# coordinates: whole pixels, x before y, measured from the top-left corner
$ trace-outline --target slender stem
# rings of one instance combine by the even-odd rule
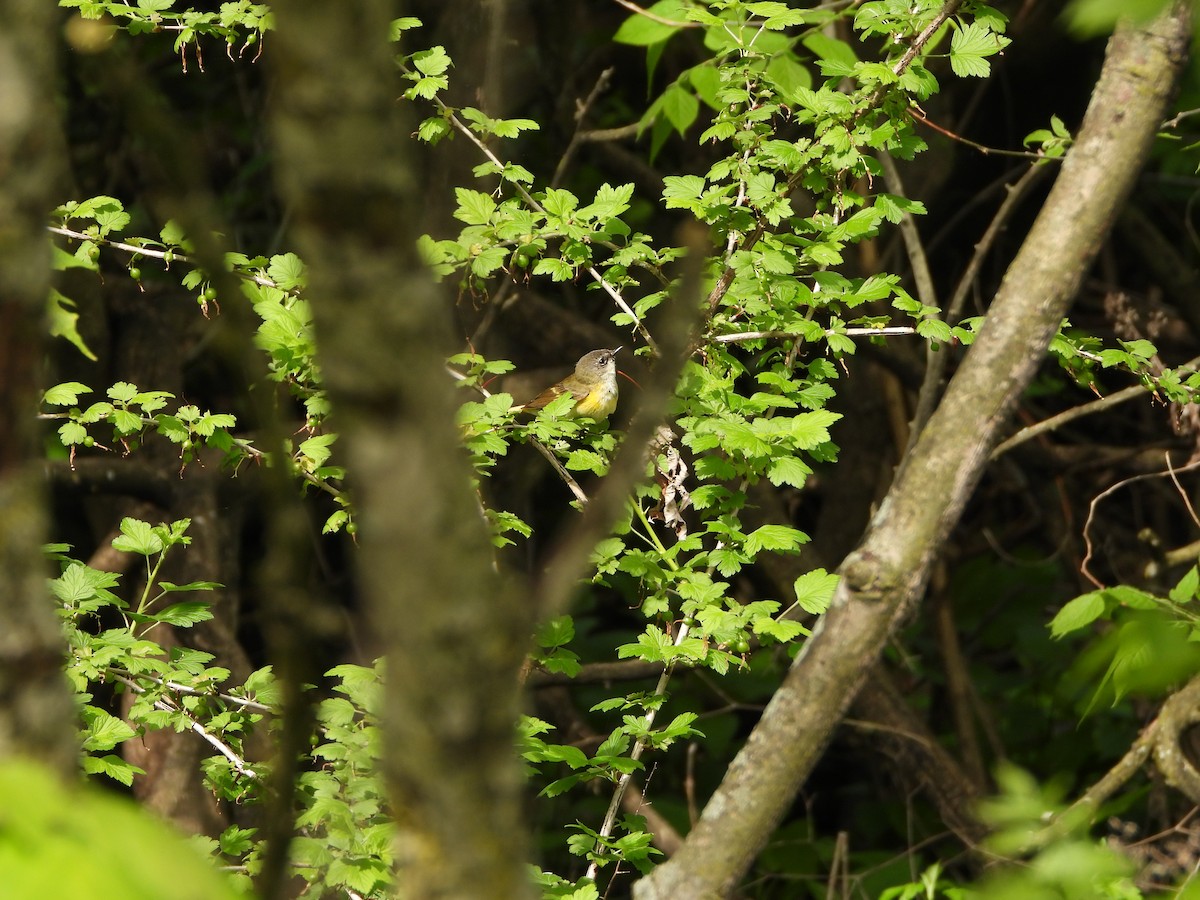
[[[162,260],[168,269],[171,262],[179,262],[190,265],[198,265],[195,259],[170,249],[166,250],[158,250],[148,247],[131,244],[91,235],[63,227],[47,226],[49,232],[75,240],[87,241],[130,253],[136,256],[144,256]],[[265,276],[240,272],[235,270],[234,274],[247,281],[266,287],[282,290],[275,281]]]
[[[187,711],[163,699],[157,699],[153,704],[156,709],[172,713],[180,713],[188,719],[191,729],[226,758],[239,773],[253,780],[259,780],[258,774],[226,744],[210,732]],[[115,679],[139,694],[143,694],[147,691],[134,680],[120,675],[114,675]]]

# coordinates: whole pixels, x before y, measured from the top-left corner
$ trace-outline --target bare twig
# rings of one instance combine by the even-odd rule
[[[531,445],[548,460],[562,479],[568,488],[580,503],[585,506],[589,502],[586,494],[549,448],[540,441],[531,436],[527,438]],[[447,365],[445,370],[454,378],[461,381],[467,376]],[[480,385],[472,385],[473,389],[486,398],[492,396],[488,390]]]
[[[1044,154],[1031,151],[1020,151],[988,147],[964,137],[930,120],[919,109],[913,108],[908,111],[912,118],[945,136],[957,142],[976,150],[985,155],[1007,156],[1027,159],[1044,162],[1046,161],[1061,162],[1063,157],[1049,157]]]
[[[962,275],[947,307],[945,321],[952,325],[961,318],[962,310],[971,287],[982,264],[999,234],[1007,224],[1009,218],[1030,188],[1049,170],[1047,166],[1031,166],[1013,185],[1006,185],[1006,197],[997,210],[980,240],[976,245],[972,257]]]
[[[1137,397],[1144,396],[1150,389],[1142,385],[1134,385],[1116,392],[1110,395],[1064,411],[1035,424],[1022,429],[997,446],[989,456],[989,461],[994,461],[1002,455],[1028,441],[1055,430],[1074,420],[1106,410]],[[1200,366],[1200,357],[1196,357],[1179,367],[1191,369]]]
[[[1200,468],[1200,459],[1176,469],[1172,465],[1167,457],[1167,468],[1161,471],[1135,475],[1117,482],[1093,498],[1089,505],[1089,511],[1083,527],[1083,535],[1086,551],[1080,566],[1080,573],[1099,589],[1104,589],[1105,585],[1092,575],[1088,566],[1093,554],[1093,548],[1089,531],[1098,505],[1102,500],[1122,487],[1143,480],[1162,477],[1168,475],[1174,480],[1176,472],[1182,472]]]
[[[932,412],[940,393],[941,382],[945,374],[947,354],[944,348],[937,349],[931,340],[926,347],[926,367],[909,430],[908,443],[901,458],[906,458]],[[924,306],[939,308],[936,291],[925,250],[912,213],[904,212],[901,217],[899,227],[909,260],[920,301]],[[881,153],[877,157],[882,167],[888,190],[898,196],[905,197],[905,190],[895,163],[889,153]]]
[[[681,28],[694,28],[699,27],[699,23],[683,21],[677,21],[660,16],[647,10],[628,0],[613,0],[619,5],[637,14],[657,23],[672,27]]]
[[[162,260],[168,269],[171,263],[176,261],[189,265],[199,265],[198,261],[184,254],[178,253],[173,250],[160,250],[85,234],[85,233],[57,226],[46,226],[49,232],[75,240],[86,241],[130,253],[136,256],[143,256]],[[282,290],[272,279],[262,275],[253,275],[235,271],[235,276],[262,286]]]
[[[232,764],[239,773],[253,780],[259,780],[258,774],[226,744],[210,732],[194,717],[186,710],[163,699],[156,699],[153,704],[156,709],[172,713],[180,713],[188,719],[190,728],[213,747]],[[136,693],[141,694],[146,693],[146,689],[134,680],[109,670],[113,675],[114,679],[124,684]]]
[[[579,105],[575,116],[576,128],[569,142],[560,159],[550,183],[550,187],[556,187],[561,181],[579,145],[584,139],[583,127],[587,114],[607,85],[615,71],[614,67],[609,67],[601,73],[587,98]]]

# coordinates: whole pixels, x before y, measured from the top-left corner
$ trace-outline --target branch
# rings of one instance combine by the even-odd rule
[[[165,680],[146,674],[136,674],[118,667],[108,667],[105,671],[120,677],[125,683],[130,684],[129,679],[141,678],[164,687],[175,692],[204,697],[215,697],[230,703],[244,708],[253,709],[269,713],[277,713],[278,710],[265,704],[216,691],[204,691],[185,685]]]
[[[664,335],[663,351],[641,392],[641,404],[622,442],[620,450],[583,516],[577,519],[553,554],[536,589],[536,608],[539,619],[560,614],[583,576],[591,553],[597,541],[608,532],[626,506],[630,489],[645,473],[648,460],[657,455],[657,444],[670,429],[661,425],[681,370],[691,351],[704,252],[701,248],[708,239],[704,228],[687,229],[684,242],[688,246],[683,277],[672,303],[666,304],[660,333]]]
[[[1019,431],[994,448],[988,460],[993,461],[1018,446],[1042,435],[1054,431],[1070,422],[1083,417],[1104,411],[1127,401],[1144,395],[1154,389],[1143,385],[1133,385],[1112,394],[1064,411]],[[1176,368],[1181,369],[1194,369],[1200,366],[1200,357],[1195,357]]]
[[[679,852],[634,886],[636,900],[728,897],[759,852],[823,752],[833,732],[894,629],[921,597],[936,550],[959,518],[984,469],[999,430],[1032,377],[1107,229],[1145,162],[1185,58],[1190,35],[1190,6],[1182,2],[1147,26],[1117,29],[1077,140],[1050,195],[999,289],[985,324],[859,546],[843,563],[834,599]]]
[[[552,466],[581,505],[586,506],[589,499],[578,483],[552,452],[541,441],[529,436],[528,442],[550,462]],[[464,381],[466,376],[449,366],[445,368],[453,378]],[[486,398],[492,396],[488,390],[480,385],[474,385],[474,389]]]
[[[161,698],[154,701],[153,705],[157,709],[175,714],[181,714],[190,722],[189,727],[228,760],[240,774],[257,781],[260,776],[239,756],[226,744],[210,732],[188,711]],[[113,674],[114,679],[124,684],[137,694],[144,694],[147,690],[131,678],[117,673],[115,669],[107,670]]]
[[[46,226],[48,232],[76,240],[85,241],[130,253],[136,256],[143,256],[163,260],[165,268],[169,269],[171,262],[179,262],[200,267],[200,263],[196,259],[170,249],[166,250],[158,250],[146,247],[94,236],[64,227]],[[233,274],[247,281],[266,287],[282,290],[272,279],[262,275],[254,275],[235,271]]]
[[[642,321],[613,286],[607,282],[594,266],[588,265],[584,269],[593,279],[613,300],[616,305],[633,320],[636,329],[655,356],[659,355],[658,347]],[[434,101],[453,126],[481,151],[489,161],[502,170],[504,165],[491,149],[439,98],[435,97]],[[511,183],[518,194],[531,208],[546,215],[545,209],[522,184],[515,181]]]
[[[760,220],[755,229],[726,254],[726,267],[711,290],[706,300],[707,317],[711,318],[734,281],[736,273],[729,263],[736,250],[750,250],[767,232],[766,222]],[[947,0],[933,20],[913,41],[908,50],[893,67],[893,71],[897,76],[909,67],[926,44],[943,24],[961,6],[962,0]],[[888,86],[880,85],[855,112],[852,120],[856,122],[880,104],[886,95]],[[807,173],[807,169],[801,169],[789,178],[785,195],[798,189]]]

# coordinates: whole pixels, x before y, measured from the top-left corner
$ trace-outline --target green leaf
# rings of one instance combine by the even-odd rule
[[[67,422],[60,426],[57,431],[61,442],[65,446],[71,446],[84,443],[88,436],[85,428],[81,425],[75,422]]]
[[[92,389],[85,385],[78,382],[65,382],[54,386],[46,391],[43,396],[43,402],[48,405],[57,406],[71,406],[77,403],[78,397],[83,394],[92,393]]]
[[[593,202],[579,211],[579,217],[594,220],[601,224],[605,224],[611,219],[620,215],[628,209],[633,193],[634,187],[632,183],[622,185],[614,188],[605,182],[597,191]]]
[[[830,440],[828,427],[840,419],[842,415],[826,410],[816,410],[811,412],[801,413],[792,417],[789,421],[791,438],[797,448],[803,450],[810,450]]]
[[[1049,625],[1052,637],[1059,638],[1070,632],[1086,627],[1106,612],[1105,591],[1093,591],[1070,600],[1056,614]]]
[[[156,621],[180,627],[189,627],[200,622],[211,620],[213,616],[209,602],[194,601],[171,605],[150,617]]]
[[[135,775],[145,775],[145,770],[135,766],[118,756],[111,754],[107,754],[99,757],[92,755],[84,756],[82,760],[83,771],[87,774],[102,774],[127,786],[131,785]]]
[[[571,452],[565,464],[566,468],[573,471],[591,471],[602,476],[607,470],[607,462],[604,457],[593,451],[583,448],[579,448]]]
[[[451,65],[451,61],[442,46],[436,46],[426,50],[414,53],[410,59],[415,68],[424,75],[429,77],[443,75]]]
[[[95,362],[98,358],[88,346],[77,329],[78,313],[74,312],[75,304],[55,289],[51,288],[46,309],[50,335],[57,337],[62,337],[76,347],[82,355]]]
[[[458,206],[454,214],[455,218],[469,225],[485,225],[490,221],[497,208],[495,200],[488,194],[462,188],[456,188],[455,192]]]
[[[422,26],[421,20],[415,17],[407,16],[392,20],[389,26],[389,39],[394,42],[400,39],[404,31]]]
[[[86,727],[83,735],[82,746],[85,751],[110,750],[118,744],[135,737],[137,733],[129,724],[96,707],[87,706],[83,711]]]
[[[752,627],[755,634],[761,637],[769,637],[781,643],[785,643],[792,640],[801,635],[809,633],[807,629],[798,622],[788,619],[777,620],[769,616],[761,616],[754,619],[752,623]]]
[[[300,258],[293,253],[285,253],[271,258],[267,273],[277,287],[285,291],[290,291],[307,287],[307,274],[305,265]]]
[[[331,455],[331,446],[337,439],[338,435],[334,433],[315,435],[301,443],[298,449],[299,454],[308,458],[313,468],[321,467],[327,462]]]
[[[563,260],[555,258],[542,258],[535,264],[533,271],[533,275],[550,275],[551,279],[556,282],[572,281],[576,274],[575,269]]]
[[[106,393],[109,398],[117,402],[129,402],[137,395],[138,391],[135,385],[125,382],[116,382],[108,389]]]
[[[676,84],[668,88],[664,94],[661,108],[667,120],[682,136],[695,121],[699,112],[699,102],[693,94]]]
[[[656,19],[638,12],[625,20],[613,36],[614,42],[637,46],[649,46],[665,40],[678,31],[686,24],[685,13],[687,6],[682,0],[662,0],[645,9]],[[667,24],[657,19],[663,19],[679,24]]]
[[[807,612],[817,615],[822,614],[827,610],[839,580],[839,576],[828,572],[822,568],[817,568],[797,578],[794,584],[796,602]]]
[[[749,534],[746,538],[744,546],[747,553],[753,556],[764,550],[781,551],[796,551],[803,544],[809,542],[809,536],[794,528],[782,525],[764,525]]]
[[[1196,598],[1200,589],[1200,572],[1196,566],[1192,566],[1175,587],[1172,588],[1169,594],[1169,599],[1176,603],[1188,603]]]
[[[990,64],[985,57],[998,53],[1011,42],[1008,38],[996,33],[986,24],[976,21],[958,29],[953,33],[950,52],[951,67],[957,76],[964,77],[987,77],[990,73]]]
[[[536,631],[535,639],[538,646],[545,648],[551,648],[565,645],[574,639],[575,633],[574,623],[571,615],[563,615],[551,619],[542,623]]]
[[[140,555],[149,556],[162,551],[164,547],[164,542],[149,523],[129,517],[122,519],[120,527],[121,534],[112,541],[113,548],[120,551],[135,553]]]
[[[471,262],[471,272],[479,277],[485,277],[502,268],[509,254],[508,250],[503,247],[496,246],[487,248],[478,254]]]

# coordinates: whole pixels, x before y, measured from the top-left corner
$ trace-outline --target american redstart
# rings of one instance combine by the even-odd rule
[[[575,417],[607,418],[615,411],[618,397],[617,373],[615,355],[622,347],[612,349],[598,349],[585,354],[576,364],[574,372],[559,382],[539,394],[532,400],[517,409],[531,413],[543,408],[568,392],[576,401],[568,415]]]

